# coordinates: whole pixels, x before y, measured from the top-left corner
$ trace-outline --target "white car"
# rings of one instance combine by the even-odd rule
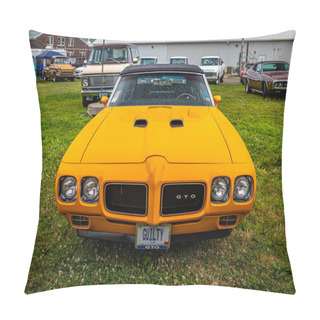
[[[222,60],[219,56],[206,56],[201,58],[200,67],[205,73],[206,79],[207,77],[208,82],[212,82],[215,84],[223,83],[224,79],[225,69],[225,65]]]
[[[178,56],[180,57],[171,57],[169,61],[169,64],[188,64],[188,58],[186,57],[182,57]]]
[[[158,59],[155,57],[142,57],[140,60],[140,64],[156,64],[158,63]]]
[[[75,77],[79,79],[80,77],[81,79],[82,73],[84,70],[86,66],[84,65],[75,69]]]

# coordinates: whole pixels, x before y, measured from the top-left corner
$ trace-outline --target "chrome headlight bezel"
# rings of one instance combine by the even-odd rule
[[[77,181],[75,177],[71,176],[61,176],[59,180],[59,188],[58,192],[59,196],[59,199],[64,202],[74,202],[77,198]],[[68,196],[68,191],[71,190],[71,194],[69,195]],[[67,185],[65,184],[69,183],[69,189]]]
[[[230,182],[230,178],[225,176],[218,176],[213,179],[211,185],[210,198],[212,203],[225,203],[229,200],[230,196],[230,192],[231,188],[230,187],[231,183]],[[225,190],[221,196],[217,196],[217,191],[214,192],[215,188],[220,188],[224,185]]]
[[[99,192],[100,188],[99,185],[99,181],[96,177],[90,176],[86,176],[88,177],[83,177],[81,181],[81,193],[80,191],[81,196],[81,200],[86,203],[97,203],[99,200]],[[91,194],[90,196],[89,191],[94,189],[94,192],[92,196]],[[91,186],[89,185],[90,183],[91,185]]]
[[[233,198],[235,202],[247,202],[251,200],[252,199],[253,191],[253,179],[251,176],[247,175],[242,175],[240,176],[239,176],[235,179],[233,191]],[[248,183],[247,191],[242,195],[240,197],[239,192],[240,182],[241,183]],[[244,187],[243,184],[242,187]]]

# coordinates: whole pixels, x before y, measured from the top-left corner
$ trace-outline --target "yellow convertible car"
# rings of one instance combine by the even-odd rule
[[[104,97],[105,108],[87,124],[75,139],[62,159],[56,178],[56,199],[58,210],[70,223],[80,237],[131,242],[139,249],[166,249],[170,247],[170,242],[224,237],[229,235],[238,222],[250,212],[255,197],[256,179],[254,166],[244,143],[232,125],[217,108],[221,96],[213,97],[203,72],[197,65],[172,65],[158,64],[150,65],[131,66],[123,70],[109,99]]]

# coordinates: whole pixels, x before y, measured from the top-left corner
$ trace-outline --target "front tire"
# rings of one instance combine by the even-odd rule
[[[57,82],[58,81],[55,71],[53,74],[52,80],[53,78],[53,82]]]
[[[252,91],[249,84],[249,80],[247,78],[246,83],[246,85],[245,90],[247,94],[248,92],[248,94],[252,92]]]
[[[84,108],[87,108],[88,106],[91,102],[90,102],[85,98],[87,97],[82,97],[82,103]]]
[[[267,87],[265,83],[263,83],[262,88],[263,95],[263,99],[264,99],[268,96],[268,92]]]

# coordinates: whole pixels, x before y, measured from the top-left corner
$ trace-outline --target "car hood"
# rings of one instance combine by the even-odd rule
[[[119,74],[122,70],[128,66],[132,65],[130,64],[120,64],[114,63],[116,64],[104,64],[103,67],[103,73],[107,74]],[[94,75],[102,73],[102,65],[100,64],[95,64],[91,65],[87,65],[85,69],[82,74],[83,76],[87,75],[91,75],[94,74]]]
[[[55,64],[56,69],[57,68],[66,70],[66,69],[70,70],[75,69],[74,67],[68,64]]]
[[[221,67],[217,65],[213,66],[210,66],[210,65],[208,66],[200,66],[201,69],[205,72],[215,72],[219,70],[220,68]]]
[[[286,71],[277,71],[271,72],[271,71],[269,72],[264,72],[264,75],[266,75],[273,78],[273,79],[278,80],[287,80],[288,78],[288,72]]]
[[[162,106],[142,106],[140,107],[109,107],[100,113],[109,112],[102,121],[96,125],[97,128],[89,130],[87,135],[82,134],[80,139],[75,139],[65,156],[64,162],[83,163],[143,163],[150,156],[164,156],[169,163],[231,163],[232,159],[226,141],[212,112],[215,107],[194,107],[178,106],[172,107]],[[147,126],[143,128],[133,126],[137,119],[147,119]],[[184,127],[171,127],[169,122],[174,119],[181,119]],[[84,149],[80,157],[80,148]]]

